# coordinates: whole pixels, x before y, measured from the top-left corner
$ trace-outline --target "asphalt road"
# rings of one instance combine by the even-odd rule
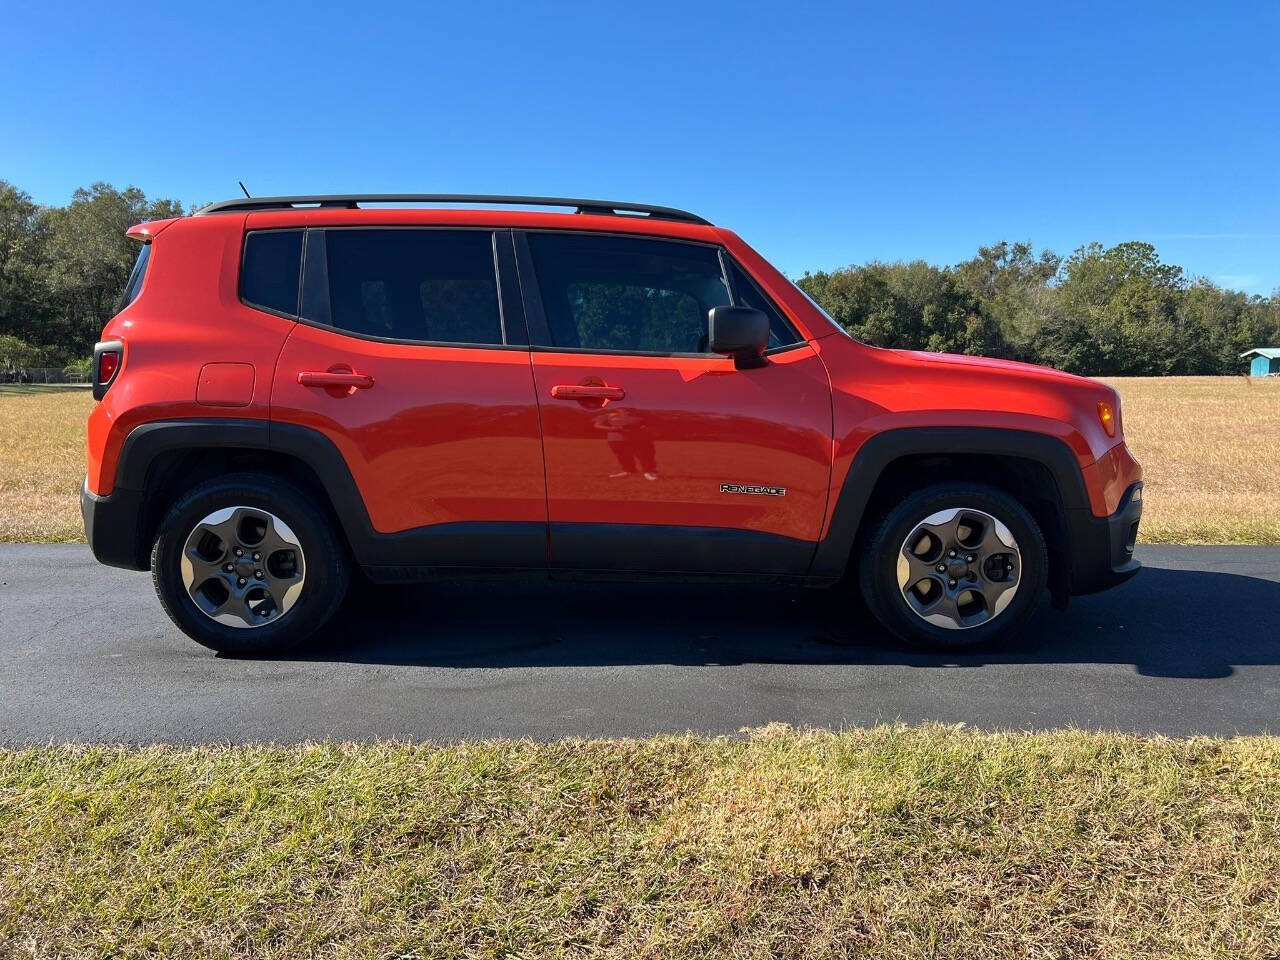
[[[220,658],[183,637],[161,613],[147,574],[101,568],[82,545],[0,545],[0,742],[8,745],[70,740],[109,742],[215,742],[513,737],[616,736],[687,731],[722,733],[773,721],[834,727],[894,720],[962,722],[984,728],[1049,728],[1069,725],[1177,735],[1280,731],[1280,548],[1139,548],[1146,569],[1133,581],[1104,595],[1074,599],[1065,616],[1044,606],[1019,646],[965,657],[904,652],[864,621],[844,619],[810,593],[742,588],[489,583],[365,589],[308,650],[275,661]]]

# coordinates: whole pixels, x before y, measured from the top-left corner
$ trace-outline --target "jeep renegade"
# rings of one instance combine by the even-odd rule
[[[1022,363],[870,347],[855,340],[734,233],[687,212],[661,207],[562,198],[364,195],[245,199],[213,204],[190,216],[142,224],[127,231],[142,246],[122,302],[95,349],[82,512],[92,552],[105,564],[151,572],[161,604],[182,631],[213,650],[243,653],[280,651],[310,636],[336,612],[355,568],[375,583],[518,572],[567,577],[765,579],[858,591],[885,628],[909,644],[960,648],[1017,632],[1047,592],[1056,603],[1121,582],[1139,569],[1132,554],[1142,507],[1141,469],[1125,446],[1117,392],[1092,380]]]

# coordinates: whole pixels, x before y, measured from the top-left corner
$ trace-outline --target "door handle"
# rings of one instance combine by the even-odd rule
[[[625,392],[621,387],[604,385],[588,384],[562,384],[551,387],[550,396],[556,399],[574,400],[593,399],[620,400],[625,397]]]
[[[304,386],[313,387],[341,387],[355,389],[369,389],[375,384],[372,376],[350,372],[321,371],[304,371],[298,373],[298,383]]]

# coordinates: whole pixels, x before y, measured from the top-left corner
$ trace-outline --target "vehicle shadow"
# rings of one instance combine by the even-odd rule
[[[501,668],[651,664],[721,665],[755,663],[834,664],[900,664],[922,667],[978,667],[989,664],[1130,663],[1143,675],[1213,679],[1231,674],[1235,665],[1280,664],[1280,631],[1267,628],[1265,618],[1280,607],[1280,582],[1234,574],[1147,568],[1135,579],[1105,594],[1074,598],[1065,614],[1043,604],[1020,639],[1004,647],[963,653],[935,653],[906,650],[863,614],[828,594],[812,591],[716,585],[620,585],[537,582],[443,583],[359,589],[332,623],[289,659],[464,668]]]

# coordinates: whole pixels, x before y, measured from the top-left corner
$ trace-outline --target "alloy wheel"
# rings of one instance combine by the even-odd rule
[[[306,578],[302,546],[291,528],[276,515],[258,508],[237,505],[212,512],[196,524],[186,540],[181,555],[181,575],[189,597],[202,612],[217,622],[235,628],[253,628],[272,623],[285,616],[297,601]]]
[[[999,616],[1013,600],[1021,580],[1022,559],[1017,542],[1006,525],[991,514],[975,508],[959,507],[936,512],[919,522],[905,538],[898,553],[896,574],[902,597],[913,612],[928,623],[946,629],[968,629],[988,622]]]

